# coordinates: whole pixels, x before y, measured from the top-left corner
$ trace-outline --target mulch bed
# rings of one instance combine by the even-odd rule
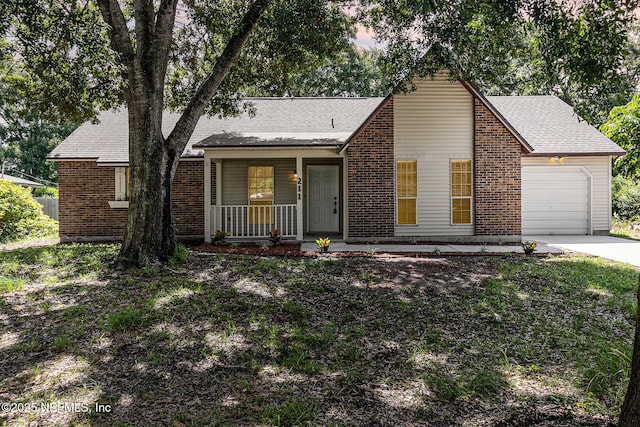
[[[191,247],[191,249],[202,252],[270,256],[299,257],[330,257],[334,258],[353,257],[384,257],[395,256],[413,258],[423,258],[447,256],[493,256],[516,255],[525,255],[521,252],[448,252],[444,251],[440,252],[388,252],[384,251],[360,252],[355,251],[343,252],[331,252],[322,254],[316,251],[301,251],[301,243],[288,242],[277,246],[264,247],[255,243],[230,244],[216,245],[206,243]],[[529,256],[546,257],[547,253],[535,253]]]

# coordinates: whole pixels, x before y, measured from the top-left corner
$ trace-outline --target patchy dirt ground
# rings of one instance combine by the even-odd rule
[[[115,271],[110,267],[117,245],[63,245],[10,251],[0,254],[0,326],[0,402],[33,403],[73,404],[87,411],[2,411],[0,417],[6,424],[115,425],[213,425],[246,426],[262,425],[473,426],[613,426],[626,380],[619,367],[630,352],[636,271],[623,266],[586,258],[467,257],[414,258],[398,256],[331,258],[326,259],[192,252],[186,264],[160,270]]]

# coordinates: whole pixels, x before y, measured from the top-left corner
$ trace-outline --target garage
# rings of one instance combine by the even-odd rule
[[[522,168],[522,235],[581,235],[590,234],[591,177],[588,171],[581,167],[545,166],[530,166]]]

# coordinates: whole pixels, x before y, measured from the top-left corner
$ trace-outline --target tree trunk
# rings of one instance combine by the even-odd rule
[[[635,427],[640,426],[640,317],[637,312],[635,330],[633,354],[629,384],[619,419],[618,427]],[[637,293],[637,299],[638,305],[640,308],[640,277]]]
[[[168,145],[161,131],[162,113],[146,106],[151,103],[143,102],[144,108],[129,107],[129,141],[130,191],[128,217],[124,240],[119,257],[122,264],[139,266],[168,260],[173,254],[176,243],[176,233],[171,209],[172,197],[172,184],[179,158],[175,151]]]

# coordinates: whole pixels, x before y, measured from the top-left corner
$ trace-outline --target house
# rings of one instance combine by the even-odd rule
[[[207,240],[215,230],[226,231],[239,238],[263,238],[273,229],[298,240],[320,235],[352,240],[516,241],[529,234],[608,234],[611,214],[610,174],[611,157],[625,154],[623,150],[573,113],[572,108],[554,96],[486,97],[466,82],[451,82],[444,73],[432,79],[418,79],[416,91],[379,98],[252,98],[256,117],[201,118],[179,164],[174,181],[173,198],[178,236]],[[98,124],[85,123],[53,150],[48,159],[58,162],[60,206],[60,234],[62,241],[116,239],[123,236],[127,212],[128,160],[126,111],[101,113]],[[165,114],[166,132],[177,121],[177,115]]]
[[[0,172],[0,180],[7,180],[11,181],[15,184],[23,187],[38,188],[43,188],[46,186],[42,184],[37,182],[36,182],[23,178],[13,176],[3,173],[5,172]]]

